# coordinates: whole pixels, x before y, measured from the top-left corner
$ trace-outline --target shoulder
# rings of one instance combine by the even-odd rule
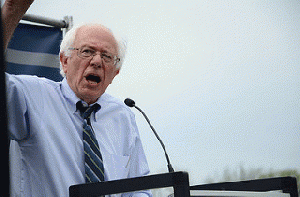
[[[34,89],[38,87],[46,87],[44,86],[58,87],[60,83],[61,82],[55,82],[49,79],[41,77],[30,75],[15,75],[6,73],[6,80],[7,86],[20,86],[23,88]]]
[[[42,100],[51,96],[57,95],[57,93],[59,93],[60,82],[55,82],[51,80],[48,79],[35,76],[25,75],[14,75],[6,74],[6,90],[7,98],[12,98],[18,96],[19,98],[23,98],[28,101],[31,100],[36,105],[42,104]]]
[[[104,93],[100,98],[98,104],[102,105],[101,106],[101,108],[97,114],[98,118],[102,120],[101,123],[107,126],[108,127],[105,127],[114,132],[118,132],[118,131],[124,134],[132,140],[134,141],[136,137],[140,136],[139,135],[134,113],[131,110],[127,105],[119,99],[112,96],[106,93]]]
[[[100,106],[101,104],[101,109],[104,108],[105,110],[114,111],[118,111],[118,112],[122,111],[122,112],[127,114],[131,116],[134,116],[134,114],[129,107],[124,104],[121,100],[106,93],[105,93],[100,97],[99,102]]]

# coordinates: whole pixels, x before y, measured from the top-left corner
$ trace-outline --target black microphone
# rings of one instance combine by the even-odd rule
[[[166,150],[165,146],[163,142],[158,135],[154,128],[151,124],[150,121],[146,115],[140,108],[135,105],[135,101],[129,98],[126,98],[124,101],[125,104],[130,107],[134,107],[139,111],[142,113],[149,125],[156,137],[160,143],[164,151],[168,166],[167,164],[167,166],[170,173],[173,172],[174,172],[174,170],[171,164],[167,153]]]

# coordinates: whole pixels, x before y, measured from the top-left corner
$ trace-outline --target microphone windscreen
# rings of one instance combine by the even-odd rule
[[[131,100],[133,99],[128,98],[127,97],[124,101],[125,104],[130,107],[134,107],[135,105],[135,101]]]

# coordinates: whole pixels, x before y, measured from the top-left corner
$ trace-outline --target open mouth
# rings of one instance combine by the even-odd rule
[[[85,77],[87,81],[91,84],[97,84],[101,82],[101,78],[98,76],[94,75],[90,74],[92,75],[89,75]]]

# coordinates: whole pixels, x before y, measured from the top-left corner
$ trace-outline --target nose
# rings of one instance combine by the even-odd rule
[[[101,69],[102,65],[103,62],[100,54],[94,54],[96,55],[92,56],[92,58],[90,62],[91,65],[96,67],[100,67]]]

